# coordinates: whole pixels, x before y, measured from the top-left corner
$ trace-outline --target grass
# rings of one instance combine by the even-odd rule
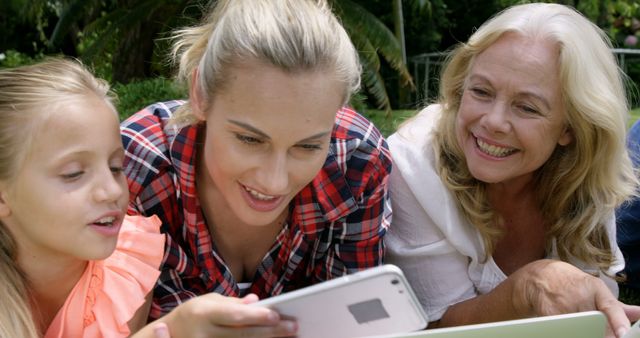
[[[639,118],[640,120],[640,108],[636,108],[630,111],[630,115],[628,123],[628,127],[631,127]]]
[[[419,110],[394,110],[387,116],[384,111],[380,110],[374,110],[370,109],[363,112],[363,115],[369,119],[380,131],[385,137],[389,136],[397,129],[399,125],[407,119],[415,115]]]

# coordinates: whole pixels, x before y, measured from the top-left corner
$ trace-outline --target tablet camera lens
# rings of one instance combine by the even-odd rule
[[[396,279],[392,279],[391,282],[391,284],[395,285],[399,284],[399,280]]]

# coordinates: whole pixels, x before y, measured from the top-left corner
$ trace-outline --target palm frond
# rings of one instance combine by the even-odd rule
[[[377,50],[364,35],[353,35],[352,41],[357,49],[362,66],[362,83],[376,103],[378,109],[384,109],[388,114],[391,110],[390,104],[384,80],[380,74],[380,61],[378,55]]]
[[[33,0],[29,1],[18,1],[11,4],[15,6],[19,9],[20,16],[26,20],[26,21],[37,22],[42,14],[50,4],[48,0]]]
[[[433,9],[433,5],[430,0],[409,0],[410,4],[413,10],[415,10],[419,12],[427,13],[427,14],[431,15]]]
[[[375,97],[381,100],[378,104],[377,108],[385,110],[385,115],[389,116],[391,112],[391,108],[387,92],[385,87],[385,83],[382,77],[379,72],[374,72],[368,67],[363,67],[362,76],[362,80],[365,85],[371,94]]]
[[[412,78],[408,69],[402,58],[402,50],[399,42],[391,30],[375,16],[360,5],[350,0],[341,0],[333,2],[340,11],[344,26],[354,34],[350,35],[353,40],[354,35],[364,35],[384,58],[393,69],[397,71],[404,83],[414,89]]]
[[[78,18],[81,17],[87,7],[92,2],[87,0],[75,0],[69,2],[63,7],[59,17],[59,19],[47,43],[48,48],[52,48],[58,45],[69,31]]]
[[[118,37],[119,31],[124,31],[129,30],[141,21],[141,18],[145,18],[151,15],[164,5],[166,1],[150,0],[145,0],[137,3],[135,7],[131,8],[119,8],[111,12],[97,20],[91,23],[85,27],[85,33],[99,33],[100,38],[95,40],[94,43],[88,46],[82,56],[83,60],[92,60],[98,54],[104,51],[109,42]]]

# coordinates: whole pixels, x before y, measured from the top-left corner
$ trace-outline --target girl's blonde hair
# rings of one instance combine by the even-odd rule
[[[554,238],[559,255],[562,260],[574,258],[596,265],[603,271],[612,265],[614,259],[605,224],[612,218],[616,206],[635,193],[638,181],[625,148],[626,120],[628,110],[623,81],[624,76],[611,51],[611,44],[604,32],[574,9],[562,5],[537,3],[514,6],[500,13],[484,24],[473,34],[467,43],[460,44],[450,55],[442,74],[439,100],[443,108],[443,115],[437,128],[436,143],[440,176],[456,196],[460,208],[484,236],[487,257],[492,253],[495,242],[501,233],[498,226],[501,221],[488,204],[486,185],[471,176],[455,134],[456,119],[466,78],[477,56],[508,32],[527,37],[548,39],[559,45],[559,75],[568,124],[574,138],[571,144],[557,148],[548,160],[536,173],[536,193],[542,214],[549,223],[548,238]],[[551,249],[549,239],[547,250]]]
[[[113,108],[107,83],[97,79],[78,62],[64,59],[49,59],[37,64],[9,69],[0,70],[0,181],[9,184],[19,171],[31,145],[30,140],[51,111],[60,111],[61,103],[90,96],[99,97]],[[36,322],[32,311],[33,305],[29,296],[29,283],[16,261],[18,252],[16,243],[7,227],[0,220],[0,295],[0,337],[40,337],[40,323]]]
[[[200,25],[179,30],[174,35],[173,59],[179,64],[178,79],[191,86],[191,77],[197,69],[197,88],[190,88],[190,92],[196,90],[205,105],[209,105],[214,94],[224,86],[229,67],[243,62],[255,60],[277,67],[287,72],[316,71],[330,72],[345,85],[343,99],[345,104],[351,95],[359,88],[361,69],[357,53],[348,35],[332,12],[325,0],[218,0],[210,13]],[[193,124],[198,120],[192,115],[190,105],[186,102],[174,116],[174,121],[183,124]]]

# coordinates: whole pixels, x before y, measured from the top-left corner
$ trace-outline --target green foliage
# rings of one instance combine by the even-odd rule
[[[116,108],[122,120],[152,103],[157,102],[176,99],[183,99],[187,97],[186,90],[182,88],[173,81],[165,78],[155,78],[146,80],[132,82],[128,84],[117,84],[112,88],[117,96]]]
[[[73,49],[82,60],[93,65],[97,75],[110,81],[125,83],[134,79],[169,74],[167,67],[157,56],[166,52],[166,48],[160,44],[151,42],[167,35],[173,29],[197,21],[212,1],[205,0],[33,0],[27,14],[35,23],[46,22],[42,13],[50,13],[46,8],[55,9],[48,32],[38,29],[46,36],[47,46],[50,50],[57,50],[68,44],[70,35],[73,42]],[[379,107],[389,111],[391,107],[385,83],[385,76],[381,74],[381,58],[408,87],[413,87],[411,76],[403,60],[399,42],[386,24],[370,13],[368,9],[352,0],[329,0],[342,19],[360,54],[364,70],[363,79],[363,86],[371,100]],[[404,0],[415,9],[422,10],[426,13],[431,13],[431,0]]]
[[[97,75],[112,82],[127,82],[131,80],[161,76],[169,77],[172,70],[164,58],[168,50],[166,34],[178,27],[194,24],[212,1],[208,0],[7,0],[0,2],[0,31],[8,32],[0,37],[0,53],[13,49],[32,57],[42,54],[59,53],[80,58],[93,67]],[[411,83],[412,78],[402,59],[401,46],[391,28],[400,19],[392,14],[391,0],[329,0],[357,47],[363,66],[363,94],[368,98],[359,102],[387,110],[400,106],[411,107],[420,103],[411,103],[402,97],[411,86],[403,87],[402,83]],[[403,4],[404,26],[407,56],[445,50],[460,41],[465,41],[474,29],[492,15],[509,5],[540,0],[401,0]],[[631,35],[640,38],[640,2],[636,0],[556,0],[556,2],[576,7],[610,34],[619,47]],[[638,82],[637,70],[630,68],[629,72],[634,81]],[[0,67],[10,62],[0,62]]]
[[[28,65],[33,63],[37,61],[43,57],[41,54],[36,56],[37,57],[32,57],[23,53],[13,50],[8,50],[0,54],[0,68],[11,68],[24,65]]]
[[[21,12],[22,7],[27,0],[4,0],[0,2],[0,32],[4,33],[0,35],[0,52],[6,53],[7,50],[16,50],[33,56],[36,52],[43,47],[43,43],[41,31],[37,31],[46,23],[39,24],[32,22],[27,22]]]
[[[364,94],[361,89],[360,91],[352,95],[348,104],[350,106],[357,111],[361,113],[366,111],[369,109],[366,102],[367,98],[366,94]]]
[[[445,49],[449,46],[441,46],[444,34],[453,26],[450,16],[450,10],[444,0],[430,0],[427,5],[420,10],[413,8],[409,10],[404,11],[405,23],[405,32],[408,56]]]
[[[369,109],[371,110],[360,111],[358,112],[367,118],[379,129],[383,136],[387,137],[397,130],[398,126],[407,119],[413,116],[417,113],[417,110],[394,110],[391,114],[387,114],[384,110],[377,110]]]
[[[113,84],[113,67],[112,63],[113,55],[112,51],[116,47],[114,42],[111,40],[107,41],[101,37],[100,33],[92,32],[81,33],[78,43],[76,47],[81,58],[84,63],[92,65],[95,75],[108,81]],[[100,51],[90,59],[84,56],[85,51],[95,48],[96,42],[94,41],[105,41],[104,44],[106,44],[110,47]]]
[[[624,303],[632,305],[640,305],[640,289],[635,289],[637,288],[630,287],[623,283],[619,283],[619,295],[618,299]]]
[[[212,0],[33,0],[33,7],[43,7],[55,5],[58,9],[47,39],[47,46],[51,51],[69,49],[73,50],[84,62],[93,65],[98,75],[112,82],[127,83],[131,81],[160,76],[170,76],[171,72],[165,61],[166,44],[157,41],[166,37],[173,29],[191,24],[201,16],[202,10]]]
[[[640,38],[640,4],[635,0],[619,0],[613,2],[609,8],[609,12],[610,14],[606,23],[606,27],[602,27],[607,30],[615,45],[624,48],[640,48],[640,43],[637,42]]]
[[[636,109],[631,110],[628,118],[627,125],[630,128],[636,121],[640,119],[640,108],[636,108]]]
[[[344,26],[358,51],[363,68],[362,79],[363,86],[370,95],[378,108],[390,112],[391,106],[384,79],[381,73],[381,56],[385,61],[391,67],[405,84],[413,87],[412,78],[403,59],[403,54],[400,43],[392,31],[383,22],[357,2],[350,0],[332,1],[337,15],[341,18]]]

